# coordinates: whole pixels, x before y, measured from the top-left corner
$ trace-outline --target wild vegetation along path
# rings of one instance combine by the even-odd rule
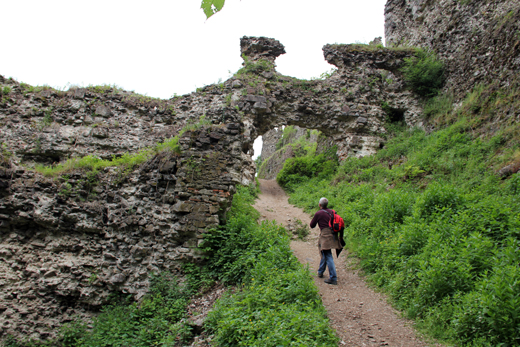
[[[351,265],[352,260],[346,256],[348,251],[344,250],[339,259],[335,259],[338,276],[338,285],[327,285],[316,274],[320,258],[317,246],[317,242],[319,231],[317,227],[311,231],[306,241],[291,241],[291,247],[299,260],[304,264],[309,263],[309,267],[314,274],[315,281],[331,321],[331,325],[337,332],[341,339],[340,346],[433,346],[419,338],[416,332],[410,326],[410,322],[399,317],[397,312],[386,302],[385,297],[369,288]],[[260,180],[261,193],[254,206],[261,213],[261,220],[275,220],[285,226],[299,218],[307,226],[312,218],[301,209],[288,204],[288,197],[275,180]],[[328,270],[324,276],[327,278]]]

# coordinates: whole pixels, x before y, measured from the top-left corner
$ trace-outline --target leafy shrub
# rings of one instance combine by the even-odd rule
[[[275,264],[269,264],[268,268],[259,264],[257,272],[263,272],[264,276],[259,280],[255,277],[241,292],[226,298],[218,302],[214,311],[210,312],[208,322],[215,332],[215,340],[218,345],[239,346],[280,346],[295,345],[314,346],[333,345],[337,343],[337,339],[328,325],[328,321],[325,310],[322,305],[315,286],[307,270],[300,266],[300,270],[290,271],[270,267]]]
[[[404,130],[386,143],[384,148],[372,157],[346,159],[338,169],[332,183],[328,178],[300,176],[299,184],[293,186],[290,202],[303,207],[308,211],[315,210],[320,197],[325,196],[345,221],[347,247],[361,259],[360,264],[375,284],[383,288],[392,298],[395,305],[435,337],[448,340],[453,344],[477,346],[518,345],[518,311],[520,296],[518,264],[520,259],[518,254],[520,235],[519,173],[502,180],[497,177],[495,168],[515,161],[517,148],[504,149],[504,137],[500,134],[485,139],[471,135],[471,122],[463,118],[449,126],[428,135],[420,129]],[[414,176],[414,172],[419,172],[414,179],[402,180],[406,176]]]
[[[189,290],[185,290],[178,285],[176,279],[167,274],[163,273],[151,277],[150,293],[139,303],[115,302],[103,308],[100,315],[93,319],[93,326],[90,330],[81,322],[73,322],[62,327],[61,334],[61,342],[64,347],[97,346],[146,346],[161,345],[172,338],[173,333],[170,329],[172,324],[180,321],[185,316],[185,308],[188,302]]]
[[[418,199],[414,207],[414,213],[423,218],[427,219],[431,217],[435,217],[438,212],[443,212],[447,209],[456,210],[462,203],[462,198],[455,188],[450,186],[437,184],[432,184],[427,189]]]
[[[252,208],[255,193],[252,187],[239,187],[235,195],[226,225],[206,233],[204,246],[208,254],[208,267],[215,276],[228,283],[242,283],[243,287],[237,292],[226,296],[217,302],[214,309],[208,316],[207,324],[215,336],[214,340],[217,345],[238,346],[264,346],[295,345],[318,346],[337,343],[337,339],[329,327],[325,312],[312,279],[307,270],[297,260],[290,249],[288,236],[284,228],[272,222],[257,223],[258,212]]]
[[[313,157],[304,157],[290,158],[286,160],[282,169],[278,174],[276,180],[281,186],[289,190],[293,189],[294,187],[310,178],[317,177],[326,177],[330,176],[334,173],[337,166],[337,161],[333,160],[328,160],[324,154]]]
[[[507,187],[509,192],[512,194],[516,194],[520,193],[520,173],[517,173],[513,175],[509,179]]]
[[[225,226],[221,226],[205,234],[203,247],[208,261],[208,266],[212,275],[225,283],[240,283],[247,277],[251,267],[256,261],[256,257],[274,244],[284,242],[282,236],[286,236],[285,230],[281,227],[269,222],[264,222],[259,226],[256,221],[260,214],[251,206],[255,197],[255,192],[249,188],[240,187],[234,197],[230,215]]]
[[[484,346],[483,340],[490,345],[501,345],[510,346],[517,345],[520,338],[520,332],[518,328],[520,321],[518,310],[520,306],[520,270],[518,266],[519,256],[511,252],[508,256],[498,262],[499,266],[490,276],[481,280],[477,285],[474,290],[463,297],[453,316],[453,324],[456,332],[462,341],[469,342],[478,337]],[[511,240],[512,245],[518,249],[518,240]]]
[[[401,71],[403,71],[404,79],[419,96],[430,97],[435,96],[443,86],[445,78],[444,73],[444,65],[442,61],[438,60],[433,52],[418,49],[415,56],[410,58],[405,58],[405,64]]]

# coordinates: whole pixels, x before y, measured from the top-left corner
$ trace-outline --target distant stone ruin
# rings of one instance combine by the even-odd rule
[[[339,160],[373,154],[384,145],[385,126],[388,116],[381,106],[392,110],[391,121],[403,122],[410,126],[423,126],[421,102],[406,86],[399,70],[406,58],[415,54],[412,48],[388,49],[374,41],[372,45],[324,45],[324,59],[338,68],[328,79],[305,81],[281,75],[275,69],[275,58],[286,51],[281,43],[270,38],[242,37],[240,44],[245,66],[228,80],[220,84],[207,86],[196,92],[167,100],[154,99],[109,87],[75,88],[65,92],[43,87],[32,87],[0,76],[0,137],[2,144],[0,161],[0,338],[10,335],[45,339],[56,335],[59,326],[75,317],[89,317],[107,302],[109,294],[115,292],[129,293],[138,299],[147,292],[150,273],[163,271],[178,272],[183,261],[202,261],[203,254],[198,248],[205,232],[224,222],[238,184],[247,185],[254,181],[253,141],[276,127],[292,125],[320,131],[336,145]],[[448,63],[448,86],[462,95],[473,85],[517,74],[519,65],[518,18],[520,11],[517,1],[460,2],[389,1],[386,7],[386,43],[416,45],[433,48]],[[60,175],[45,176],[34,169],[39,165],[56,166],[75,158],[125,158],[140,151],[147,158],[137,166],[109,166],[97,172],[72,166]],[[180,134],[177,151],[158,149],[157,144]],[[145,153],[144,148],[156,148]]]
[[[0,178],[0,284],[3,293],[0,299],[0,333],[45,338],[55,336],[58,326],[76,316],[88,316],[106,302],[111,292],[130,293],[138,299],[147,292],[149,273],[165,271],[178,272],[183,261],[201,261],[202,255],[198,247],[205,231],[223,223],[237,185],[253,183],[255,171],[252,144],[256,137],[282,125],[296,125],[320,130],[336,142],[340,158],[371,154],[383,144],[385,114],[381,108],[382,99],[403,111],[403,119],[413,126],[420,123],[420,109],[417,101],[400,80],[396,70],[410,51],[367,50],[357,46],[326,45],[324,49],[326,59],[338,67],[338,71],[326,80],[303,81],[280,75],[274,68],[275,57],[285,52],[283,45],[274,39],[245,37],[240,42],[245,61],[243,69],[232,78],[219,85],[210,85],[197,92],[168,100],[159,100],[108,87],[75,88],[65,92],[29,86],[1,77],[0,83],[11,90],[0,107],[1,135],[4,150]],[[38,165],[56,166],[72,158],[91,156],[104,159],[135,153],[177,135],[182,128],[187,129],[179,139],[180,154],[167,151],[154,153],[141,165],[125,171],[117,167],[108,167],[95,175],[79,168],[72,168],[58,177],[46,177],[33,169]]]

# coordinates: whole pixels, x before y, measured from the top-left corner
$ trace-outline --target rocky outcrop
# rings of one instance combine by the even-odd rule
[[[463,98],[475,85],[497,83],[501,87],[507,87],[514,81],[520,81],[518,73],[520,66],[520,3],[516,0],[459,1],[455,0],[434,1],[422,0],[388,0],[385,9],[385,33],[387,45],[402,45],[423,47],[435,51],[445,63],[447,80],[445,89],[452,91],[458,99]]]
[[[262,163],[258,172],[258,178],[263,179],[276,179],[277,175],[283,167],[284,164],[287,159],[295,157],[295,152],[292,146],[289,145],[282,148],[274,153]]]
[[[248,37],[244,36],[240,41],[241,53],[242,55],[247,57],[250,61],[266,60],[274,63],[275,59],[279,56],[286,53],[285,48],[279,41],[263,37]]]
[[[255,137],[281,125],[294,125],[304,128],[318,130],[332,138],[338,146],[338,155],[341,161],[349,156],[359,156],[374,153],[384,142],[380,135],[385,133],[384,123],[387,117],[381,106],[383,102],[403,115],[401,120],[412,126],[421,126],[421,108],[415,95],[406,88],[398,69],[403,64],[403,58],[412,54],[413,50],[392,50],[379,46],[353,45],[325,45],[324,52],[326,59],[338,65],[338,70],[329,79],[304,81],[280,75],[273,70],[268,74],[264,71],[251,75],[238,75],[241,91],[235,92],[231,105],[239,108],[252,122],[251,134]],[[358,143],[364,147],[355,153],[347,143],[353,135],[360,135],[364,140]],[[250,39],[243,37],[243,42]]]
[[[282,129],[275,128],[269,131],[262,135],[262,151],[260,157],[264,160],[272,156],[276,152],[277,148],[276,149],[278,143],[282,137],[283,133]]]
[[[133,294],[137,300],[147,291],[149,274],[163,271],[178,272],[181,262],[200,260],[201,254],[198,248],[204,232],[225,219],[225,211],[230,205],[236,185],[243,183],[237,169],[242,169],[241,126],[235,122],[223,127],[212,127],[185,133],[180,140],[182,151],[180,155],[165,150],[153,156],[136,170],[125,173],[115,167],[95,175],[96,183],[87,183],[93,176],[80,171],[69,173],[65,179],[48,179],[30,170],[16,169],[7,170],[2,177],[8,186],[0,208],[0,274],[2,291],[0,324],[3,333],[41,338],[54,334],[57,326],[77,315],[85,315],[92,309],[106,303],[111,293],[118,292]]]
[[[245,37],[241,41],[242,52],[246,58],[244,69],[222,84],[207,86],[197,92],[168,100],[153,99],[110,87],[75,88],[65,92],[21,84],[13,80],[0,79],[2,94],[0,101],[0,139],[3,147],[0,160],[0,309],[0,333],[45,338],[57,334],[57,327],[75,315],[90,315],[106,302],[109,292],[131,293],[136,300],[147,291],[149,273],[164,271],[177,271],[182,261],[200,261],[199,243],[205,231],[223,222],[237,185],[253,183],[255,168],[251,159],[253,139],[274,128],[289,125],[319,130],[337,146],[340,159],[374,153],[381,145],[386,115],[381,107],[383,101],[402,112],[404,120],[411,125],[420,124],[420,109],[413,95],[407,91],[395,67],[400,64],[403,54],[381,48],[337,45],[325,46],[325,56],[338,65],[338,71],[326,80],[304,81],[281,75],[274,70],[274,59],[285,50],[277,40]],[[119,164],[106,164],[100,170],[87,163],[83,168],[73,160],[87,157],[91,163],[101,159],[122,158]],[[179,135],[179,151],[156,144]],[[51,177],[42,174],[61,164],[66,165],[62,172]],[[141,159],[138,164],[131,164],[129,158],[138,153]],[[47,169],[36,169],[39,165],[46,165]]]

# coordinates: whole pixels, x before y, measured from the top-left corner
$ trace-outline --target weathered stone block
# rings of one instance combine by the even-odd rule
[[[116,285],[116,284],[120,284],[126,281],[126,276],[120,273],[121,274],[116,274],[110,277],[109,282],[110,283]]]
[[[107,118],[111,116],[112,114],[112,112],[109,107],[108,107],[104,105],[100,105],[96,107],[95,111],[95,115],[98,115],[102,117]]]
[[[191,212],[193,209],[193,203],[186,201],[178,201],[172,208],[173,211],[178,212]]]

